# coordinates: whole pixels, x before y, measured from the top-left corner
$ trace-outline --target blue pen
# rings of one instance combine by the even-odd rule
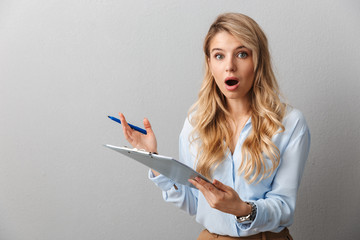
[[[146,135],[147,133],[147,131],[143,129],[133,125],[129,123],[128,124],[132,129],[137,131],[141,133]],[[121,123],[120,119],[114,118],[116,117],[108,116],[110,119],[121,124]]]

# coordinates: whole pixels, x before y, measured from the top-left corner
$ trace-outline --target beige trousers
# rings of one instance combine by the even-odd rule
[[[206,229],[201,232],[197,240],[237,240],[235,239],[242,240],[293,240],[287,228],[285,228],[285,229],[278,233],[270,232],[263,232],[255,235],[244,237],[233,237],[220,235],[211,233],[207,230]]]

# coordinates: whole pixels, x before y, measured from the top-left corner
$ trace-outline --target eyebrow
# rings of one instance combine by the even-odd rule
[[[211,54],[213,51],[223,51],[223,49],[219,48],[214,48],[211,50]],[[243,49],[241,48],[246,48],[246,47],[242,45],[238,47],[234,50]]]

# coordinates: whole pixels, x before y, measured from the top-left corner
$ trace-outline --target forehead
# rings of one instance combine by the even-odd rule
[[[210,53],[214,48],[219,48],[223,50],[231,50],[240,46],[245,46],[245,42],[242,40],[233,36],[233,35],[225,31],[221,31],[221,32],[216,33],[212,39],[211,40],[209,45],[209,49]]]

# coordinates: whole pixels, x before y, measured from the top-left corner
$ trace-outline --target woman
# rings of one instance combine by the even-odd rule
[[[206,228],[197,239],[212,239],[216,236],[220,239],[292,239],[286,227],[292,225],[297,192],[309,151],[310,135],[306,122],[301,112],[281,102],[277,83],[271,66],[267,38],[255,21],[245,15],[233,13],[219,15],[210,28],[204,42],[206,72],[199,95],[198,100],[191,109],[179,138],[179,160],[192,167],[205,176],[214,179],[212,185],[198,178],[189,180],[197,189],[177,184],[153,170],[149,172],[149,178],[162,189],[165,201],[173,203],[190,214],[196,216],[196,220]],[[145,149],[151,152],[157,152],[156,138],[147,119],[143,122],[148,134],[144,135],[132,130],[126,123],[124,116],[120,114],[126,139],[135,147]]]

